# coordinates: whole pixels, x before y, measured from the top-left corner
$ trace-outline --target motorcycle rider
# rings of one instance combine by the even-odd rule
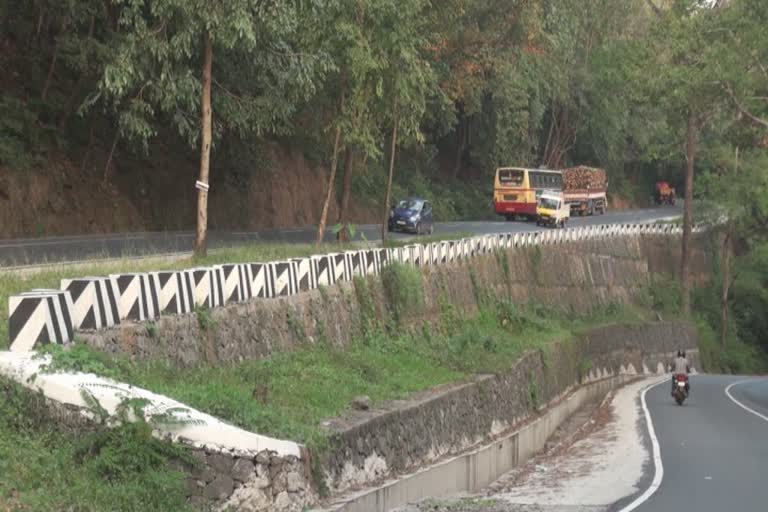
[[[678,350],[677,356],[674,360],[672,366],[673,371],[672,374],[672,393],[674,396],[674,392],[676,383],[676,376],[680,374],[686,375],[690,373],[690,366],[687,359],[684,351]],[[686,383],[686,393],[689,393],[690,389],[689,380]]]

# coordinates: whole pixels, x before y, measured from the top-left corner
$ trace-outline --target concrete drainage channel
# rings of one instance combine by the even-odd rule
[[[371,489],[367,489],[338,498],[333,503],[322,508],[312,509],[318,512],[386,512],[429,497],[439,498],[464,493],[474,493],[488,486],[506,472],[524,464],[545,447],[545,443],[559,426],[586,403],[603,398],[613,388],[635,379],[638,375],[622,374],[581,386],[536,419],[519,430],[476,450],[457,456]]]

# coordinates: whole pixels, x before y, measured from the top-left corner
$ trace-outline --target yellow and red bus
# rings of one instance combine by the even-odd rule
[[[518,167],[501,167],[496,170],[495,177],[493,202],[496,213],[503,216],[508,220],[513,220],[517,215],[529,219],[536,217],[536,198],[542,191],[562,191],[562,173],[558,171],[542,169],[533,169]]]

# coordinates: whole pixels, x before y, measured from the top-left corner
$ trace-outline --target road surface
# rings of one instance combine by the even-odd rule
[[[99,235],[0,240],[0,267],[4,267],[107,258],[175,253],[189,253],[194,239],[194,232],[146,232],[109,235]],[[210,231],[209,236],[209,248],[233,246],[262,241],[282,243],[310,243],[315,241],[316,228],[311,226],[302,228],[275,229],[258,231]],[[645,223],[680,215],[682,211],[679,206],[638,210],[623,210],[609,211],[606,215],[571,219],[570,226],[601,224]],[[539,229],[532,223],[500,221],[448,222],[435,224],[435,234],[465,232],[476,234],[488,234],[506,232],[527,232]],[[380,239],[380,227],[376,225],[358,226],[358,231],[364,234],[367,240],[374,241]],[[328,231],[326,241],[333,241],[334,235]],[[396,238],[407,238],[413,235],[397,234]]]
[[[670,397],[670,380],[666,377],[652,377],[659,383],[646,391],[645,401],[659,450],[661,465],[654,463],[653,443],[639,398],[642,390],[653,384],[653,380],[645,379],[620,389],[611,403],[609,421],[562,452],[541,455],[502,477],[487,489],[469,498],[430,500],[403,508],[401,512],[660,512],[688,511],[703,512],[766,512],[768,506],[768,378],[697,375],[691,377],[692,393],[682,408]],[[596,412],[591,423],[600,425],[606,416]]]
[[[768,379],[751,379],[744,382],[744,378],[717,376],[693,376],[691,382],[692,388],[690,400],[679,408],[671,399],[669,386],[663,384],[649,391],[645,397],[659,442],[663,467],[663,478],[660,486],[648,501],[636,508],[636,512],[662,512],[682,510],[701,512],[765,512],[768,508]],[[739,407],[726,393],[726,388],[734,399],[753,411]]]

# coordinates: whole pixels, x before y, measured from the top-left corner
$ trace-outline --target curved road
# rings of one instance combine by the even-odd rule
[[[635,509],[638,512],[664,512],[689,510],[699,512],[765,512],[768,508],[768,379],[701,375],[691,378],[691,397],[681,408],[671,400],[669,383],[662,383],[647,392],[646,401],[659,442],[663,467],[663,481],[650,499]],[[726,393],[727,388],[734,399],[755,412],[750,412],[736,404]]]
[[[76,261],[88,259],[175,253],[190,253],[194,238],[194,232],[146,232],[109,235],[98,235],[0,240],[0,267],[5,267],[46,263]],[[282,243],[312,243],[316,235],[316,226],[302,228],[276,229],[257,231],[209,231],[209,248],[215,248],[233,246],[262,241]],[[679,206],[637,210],[623,210],[609,211],[606,215],[571,219],[570,226],[602,224],[645,223],[677,217],[683,209]],[[477,234],[488,234],[504,232],[526,232],[539,230],[533,223],[498,221],[457,222],[435,223],[435,234],[466,232]],[[380,225],[364,225],[357,228],[369,241],[379,240]],[[334,235],[328,232],[325,241],[334,241]],[[395,238],[406,238],[412,235],[397,234]]]

